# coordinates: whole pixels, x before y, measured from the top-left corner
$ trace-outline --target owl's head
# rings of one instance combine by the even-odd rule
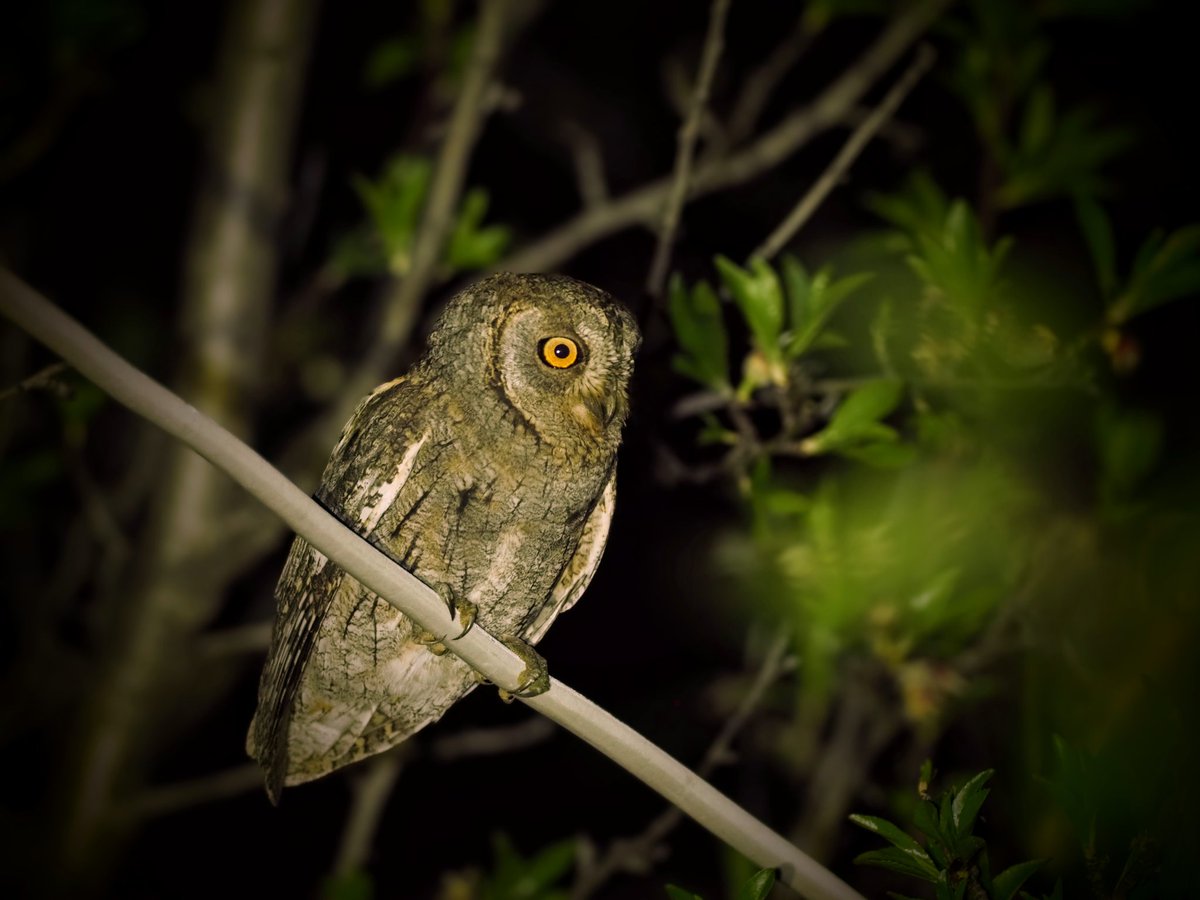
[[[501,273],[485,279],[453,298],[431,340],[431,354],[444,359],[450,341],[464,348],[482,348],[485,365],[476,387],[512,410],[541,441],[574,454],[610,453],[617,446],[628,408],[627,390],[640,337],[634,318],[607,293],[588,284],[562,276]]]

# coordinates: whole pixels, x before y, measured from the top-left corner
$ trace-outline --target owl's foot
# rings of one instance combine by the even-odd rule
[[[525,666],[521,674],[517,688],[511,693],[501,688],[499,694],[502,701],[509,703],[514,697],[525,698],[536,696],[547,691],[551,685],[546,661],[528,642],[516,636],[504,636],[497,639],[521,659]]]
[[[472,627],[477,617],[478,609],[476,604],[468,600],[462,599],[455,601],[451,608],[452,617],[456,615],[462,625],[462,629],[458,635],[453,639],[457,640],[468,633]]]
[[[452,618],[457,617],[462,625],[461,631],[452,639],[456,640],[464,636],[472,627],[477,617],[478,609],[476,604],[466,599],[456,598],[447,586],[439,585],[434,588],[447,605]],[[445,644],[447,636],[439,636],[427,631],[423,630],[412,637],[414,641],[425,646],[435,655],[440,656],[445,654],[448,649]]]

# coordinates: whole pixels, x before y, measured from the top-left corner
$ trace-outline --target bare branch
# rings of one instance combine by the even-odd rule
[[[68,368],[66,364],[60,361],[47,366],[17,383],[0,391],[0,403],[18,394],[53,387],[57,381],[57,377]]]
[[[133,819],[148,819],[171,814],[197,806],[240,795],[262,787],[262,772],[256,763],[248,763],[206,776],[143,792],[140,796],[124,805],[126,814]]]
[[[652,301],[661,294],[665,281],[675,236],[690,182],[696,143],[703,115],[706,109],[713,79],[723,49],[725,24],[731,0],[713,0],[710,10],[709,22],[698,73],[685,118],[678,135],[676,156],[671,184],[662,210],[658,241],[646,283],[646,290]]]
[[[863,95],[927,29],[953,0],[930,0],[907,7],[892,20],[873,45],[810,105],[795,112],[741,150],[719,160],[698,164],[687,195],[690,200],[719,190],[741,184],[778,165],[817,134],[841,121],[858,103]],[[522,272],[551,270],[597,240],[633,225],[652,225],[670,189],[671,179],[664,176],[605,204],[582,212],[497,264],[493,269]]]
[[[515,725],[498,727],[470,729],[436,738],[430,745],[429,755],[439,762],[451,762],[467,758],[502,754],[528,748],[548,739],[554,731],[553,725],[545,717],[535,716]]]
[[[581,866],[579,875],[571,893],[572,900],[585,900],[610,878],[621,872],[641,873],[648,870],[650,863],[657,858],[661,843],[683,818],[679,808],[670,807],[654,819],[635,837],[614,841],[602,858]],[[707,778],[717,767],[730,761],[732,744],[760,704],[765,693],[781,676],[794,668],[795,659],[788,655],[789,640],[786,631],[780,631],[773,640],[753,683],[708,749],[696,770],[700,777]]]
[[[599,142],[593,134],[575,122],[566,122],[562,129],[563,138],[571,152],[580,197],[585,209],[601,206],[609,197],[604,170],[604,162]]]
[[[454,626],[445,602],[428,587],[343,524],[227,430],[117,356],[78,323],[4,269],[0,267],[0,310],[117,400],[188,445],[266,505],[315,548],[422,628],[435,633],[449,633]],[[569,730],[626,769],[717,836],[761,866],[781,869],[782,881],[813,898],[858,898],[850,887],[642,736],[562,683],[552,678],[549,691],[521,701]],[[526,665],[508,648],[478,626],[448,644],[451,651],[494,683],[514,692]]]
[[[437,266],[452,226],[465,180],[467,167],[485,117],[485,102],[502,47],[511,0],[485,0],[481,5],[472,51],[446,133],[435,163],[427,198],[412,249],[410,268],[396,282],[385,298],[383,317],[377,337],[359,370],[347,383],[347,401],[356,403],[361,395],[389,376],[397,353],[407,340],[417,319],[421,301],[436,276]]]
[[[736,146],[753,133],[764,108],[778,85],[808,48],[815,34],[811,19],[804,11],[798,16],[794,29],[744,81],[729,117],[726,133],[729,144]]]
[[[777,254],[808,220],[849,169],[855,160],[886,121],[890,119],[908,94],[937,58],[931,46],[924,44],[918,50],[916,59],[875,110],[859,124],[830,164],[787,216],[751,255],[769,259]]]
[[[409,746],[402,744],[391,751],[375,756],[351,776],[353,797],[333,867],[334,876],[344,876],[363,868],[369,857],[380,822],[395,785],[410,755]]]

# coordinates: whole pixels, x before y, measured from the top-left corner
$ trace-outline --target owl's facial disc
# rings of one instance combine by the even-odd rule
[[[511,310],[500,331],[498,375],[506,396],[545,441],[572,446],[583,442],[599,446],[616,444],[624,417],[630,351],[624,344],[624,336],[615,332],[603,311],[579,304],[541,304]]]

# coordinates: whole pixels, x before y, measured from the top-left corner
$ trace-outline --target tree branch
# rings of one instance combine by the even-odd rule
[[[859,155],[879,130],[894,114],[908,94],[933,63],[937,56],[931,46],[924,44],[918,50],[916,59],[875,110],[857,126],[834,159],[789,214],[750,256],[771,259],[783,248],[807,221],[842,178]]]
[[[420,224],[415,233],[410,266],[385,297],[383,318],[378,335],[359,370],[347,383],[347,402],[357,403],[361,395],[391,376],[396,354],[406,342],[417,319],[421,301],[435,277],[438,264],[453,223],[456,209],[466,177],[467,167],[486,113],[485,100],[500,55],[512,0],[482,0],[470,57],[445,136],[436,160]],[[347,417],[338,414],[338,422]]]
[[[738,152],[697,166],[686,199],[692,199],[748,181],[777,165],[819,133],[841,121],[857,105],[866,91],[881,77],[954,0],[927,0],[906,8],[893,19],[876,41],[810,105],[798,110]],[[613,233],[634,225],[652,225],[671,187],[670,176],[654,180],[603,205],[583,211],[494,266],[493,271],[539,272],[553,269],[585,247]]]
[[[434,633],[449,633],[454,627],[445,604],[436,593],[345,526],[235,436],[116,355],[78,323],[4,269],[0,268],[0,310],[117,400],[194,449],[266,505],[314,547],[423,628]],[[763,867],[780,868],[783,881],[812,898],[857,898],[858,893],[643,737],[565,685],[553,679],[547,693],[521,701],[566,728],[632,773],[721,839]],[[519,683],[525,663],[478,626],[447,645],[453,652],[494,683],[513,691]]]
[[[712,83],[723,48],[725,23],[731,0],[712,0],[707,31],[698,72],[684,121],[679,131],[672,179],[662,210],[657,244],[645,286],[652,303],[656,301],[663,289],[682,208],[685,201],[691,176],[695,149],[702,119],[706,109]]]

